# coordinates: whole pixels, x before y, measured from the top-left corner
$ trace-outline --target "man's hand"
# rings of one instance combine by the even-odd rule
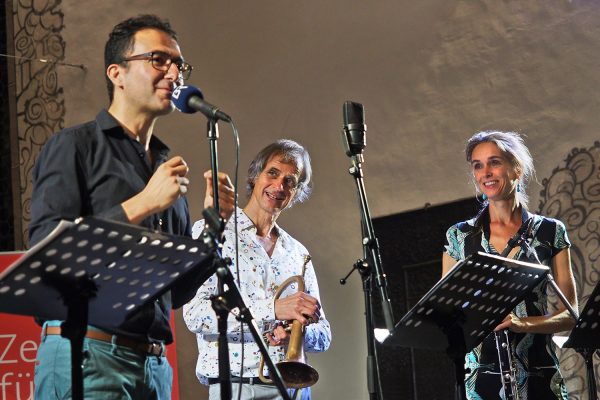
[[[270,333],[265,334],[271,346],[276,346],[287,345],[289,338],[292,325],[295,320],[304,325],[308,325],[317,322],[320,318],[320,311],[321,307],[317,299],[303,292],[298,292],[293,295],[275,300],[275,313],[276,319],[289,321],[289,326],[278,326]]]
[[[229,177],[226,173],[220,172],[218,174],[218,192],[219,200],[220,216],[226,220],[232,215],[235,205],[234,198],[234,190],[233,185]],[[207,185],[204,203],[204,208],[213,207],[214,201],[213,195],[212,172],[213,171],[209,170],[204,173],[204,177]]]
[[[289,336],[290,336],[289,332],[291,331],[291,324],[287,329],[282,326],[278,326],[274,329],[272,333],[267,333],[266,336],[268,341],[271,346],[282,346],[286,345],[289,341]]]
[[[297,292],[290,296],[275,300],[274,306],[276,319],[281,320],[297,320],[304,325],[307,325],[315,322],[319,320],[321,307],[317,299],[303,292]]]
[[[189,183],[189,179],[185,177],[188,173],[189,169],[183,158],[179,156],[175,156],[159,166],[144,189],[138,194],[121,204],[130,222],[138,225],[142,220],[150,215],[163,210],[172,205],[179,197],[187,192],[187,187]]]

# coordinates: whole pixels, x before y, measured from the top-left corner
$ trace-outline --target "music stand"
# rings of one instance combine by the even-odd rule
[[[136,226],[89,217],[72,222],[62,220],[50,235],[37,244],[9,267],[0,276],[0,311],[8,313],[38,317],[44,319],[64,320],[62,335],[71,341],[72,381],[72,399],[83,399],[82,348],[88,323],[109,328],[117,328],[144,305],[152,302],[179,282],[190,278],[202,284],[213,272],[213,247],[210,240],[198,241],[185,237],[147,230]]]
[[[390,336],[385,339],[384,345],[441,350],[445,350],[455,364],[456,396],[460,399],[466,399],[464,383],[465,373],[464,365],[466,353],[481,343],[486,336],[520,303],[531,290],[545,278],[549,271],[549,267],[519,261],[479,252],[459,262],[431,289],[414,306],[396,325]]]
[[[597,399],[597,392],[593,361],[593,356],[600,347],[600,284],[597,284],[592,293],[589,297],[586,304],[569,336],[568,340],[563,344],[562,348],[572,348],[582,355],[585,361],[586,365],[588,384],[588,399],[593,400]]]

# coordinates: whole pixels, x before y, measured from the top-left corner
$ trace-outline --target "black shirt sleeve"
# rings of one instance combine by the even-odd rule
[[[70,220],[91,214],[91,206],[86,183],[90,177],[86,176],[85,157],[86,148],[75,132],[64,132],[56,134],[49,140],[40,153],[33,170],[33,187],[31,209],[32,219],[29,226],[30,245],[34,245],[49,234],[55,227],[61,219]],[[112,207],[97,213],[98,217],[124,222],[129,222],[120,203]]]

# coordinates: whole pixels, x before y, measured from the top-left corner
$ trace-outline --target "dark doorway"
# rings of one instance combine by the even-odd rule
[[[441,278],[441,260],[446,230],[453,224],[470,218],[476,214],[480,204],[472,198],[374,219],[374,226],[381,248],[383,266],[388,280],[389,292],[396,322]],[[444,352],[397,347],[397,348],[378,345],[384,399],[429,400],[443,400],[452,399],[454,395],[454,372],[451,361]],[[374,302],[376,321],[382,321],[377,299]]]
[[[15,94],[10,90],[9,84],[10,80],[8,68],[8,63],[15,61],[5,56],[9,54],[7,46],[10,35],[12,40],[12,34],[8,35],[8,19],[12,17],[12,12],[8,7],[12,2],[1,1],[0,4],[0,55],[0,98],[0,207],[0,251],[15,250],[13,205],[12,200],[12,167],[10,128],[10,107],[9,102],[10,96]]]

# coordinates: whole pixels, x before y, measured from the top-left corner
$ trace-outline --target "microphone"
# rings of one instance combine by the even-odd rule
[[[346,101],[343,105],[343,116],[344,126],[343,131],[345,139],[346,154],[350,157],[355,155],[362,154],[363,149],[366,147],[366,140],[365,133],[367,129],[365,122],[364,108],[362,104],[350,101]]]
[[[524,246],[529,249],[527,242],[528,230],[532,221],[531,218],[523,222],[521,226],[517,232],[513,237],[508,240],[507,246],[501,254],[501,257],[507,257],[511,250],[518,245]],[[529,253],[529,251],[526,252]]]
[[[173,91],[171,99],[172,104],[181,112],[186,113],[194,113],[198,110],[208,118],[215,120],[222,120],[230,123],[231,119],[227,114],[219,110],[219,108],[205,101],[202,92],[194,86],[180,85]]]

